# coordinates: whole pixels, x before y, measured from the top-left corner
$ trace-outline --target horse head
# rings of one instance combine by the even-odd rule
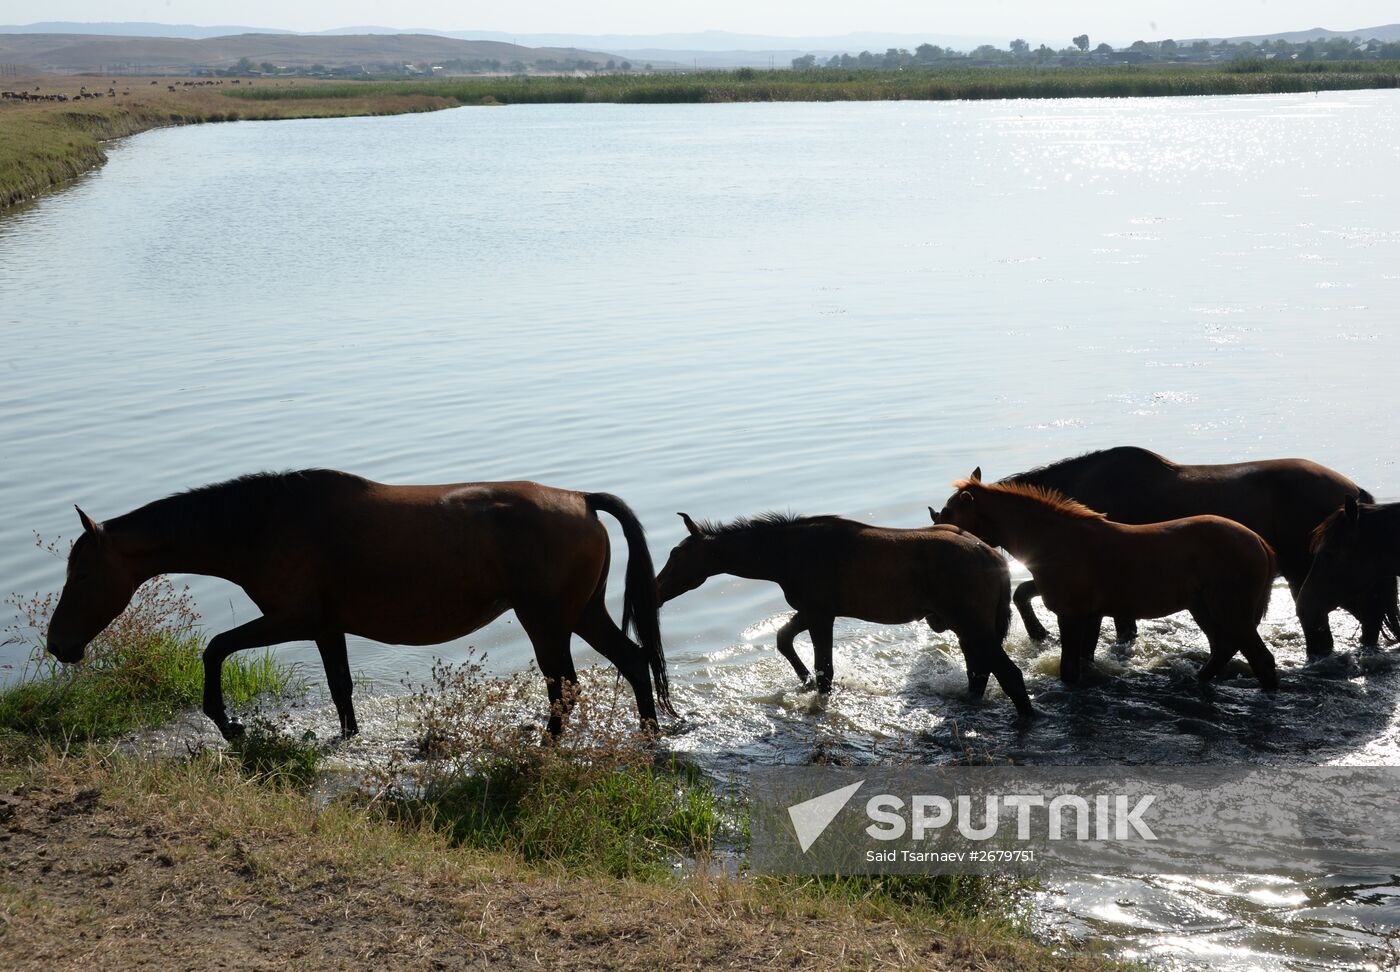
[[[1382,551],[1378,545],[1370,542],[1362,514],[1362,509],[1356,498],[1348,496],[1342,507],[1330,514],[1313,532],[1312,543],[1313,562],[1298,595],[1296,604],[1298,617],[1305,627],[1325,621],[1327,614],[1355,595],[1356,591],[1368,588],[1374,578],[1386,572]]]
[[[81,660],[88,644],[112,622],[127,606],[139,583],[130,565],[115,547],[103,526],[78,509],[84,532],[73,545],[68,559],[66,580],[57,605],[52,614],[46,639],[47,651],[63,662],[72,664]]]
[[[699,587],[717,571],[711,566],[714,544],[714,540],[698,527],[688,514],[679,513],[689,534],[672,549],[666,563],[657,576],[659,600],[664,603],[680,595]]]

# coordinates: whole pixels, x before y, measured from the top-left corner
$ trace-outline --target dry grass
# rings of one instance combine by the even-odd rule
[[[256,967],[356,968],[386,959],[403,968],[569,966],[580,969],[720,968],[1094,969],[1111,967],[1098,958],[1040,947],[1007,932],[1001,924],[940,926],[781,886],[728,878],[643,882],[582,876],[557,868],[529,866],[512,854],[457,846],[431,827],[388,824],[350,803],[251,783],[232,761],[211,754],[180,764],[100,755],[91,749],[79,757],[52,753],[38,763],[0,768],[0,944],[9,968]]]

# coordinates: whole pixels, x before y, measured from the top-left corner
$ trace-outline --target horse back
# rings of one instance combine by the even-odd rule
[[[465,634],[512,607],[539,602],[581,609],[602,579],[609,556],[607,531],[588,507],[584,494],[525,481],[421,486],[395,486],[373,483],[359,496],[345,496],[306,518],[299,533],[316,551],[318,599],[345,629],[364,636],[403,643],[435,643]]]

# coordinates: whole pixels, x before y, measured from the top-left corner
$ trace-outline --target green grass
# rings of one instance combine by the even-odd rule
[[[606,75],[584,78],[549,77],[465,78],[400,82],[354,82],[310,88],[255,88],[224,92],[228,97],[256,101],[292,101],[310,97],[341,98],[409,94],[447,98],[462,104],[576,103],[580,102],[677,103],[760,101],[847,101],[1097,97],[1250,94],[1365,88],[1384,88],[1400,86],[1400,63],[1379,61],[1297,63],[1249,62],[1225,66],[1110,66],[1079,68],[985,67],[890,71],[823,69],[808,71],[701,72],[692,74]]]
[[[323,752],[310,733],[298,738],[285,734],[270,722],[258,719],[250,722],[243,735],[230,744],[229,752],[246,778],[276,787],[309,788],[317,781]]]
[[[197,616],[187,595],[161,577],[138,590],[127,610],[92,641],[79,664],[62,665],[37,646],[20,681],[0,690],[0,734],[54,743],[82,744],[165,723],[181,712],[201,705],[204,680],[202,657],[204,645],[196,629]],[[226,699],[235,706],[245,705],[259,696],[285,694],[299,683],[295,672],[266,654],[234,656],[223,664],[223,687]],[[15,631],[46,630],[54,597],[9,598],[26,622]]]

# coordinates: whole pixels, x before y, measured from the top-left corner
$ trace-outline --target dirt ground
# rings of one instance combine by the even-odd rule
[[[187,799],[158,814],[144,814],[126,797],[111,800],[100,788],[70,782],[50,786],[27,784],[0,791],[0,951],[7,969],[361,969],[388,962],[396,969],[517,968],[625,969],[682,968],[804,969],[913,967],[928,969],[1100,968],[1079,955],[1063,964],[1045,949],[981,945],[961,937],[942,939],[887,920],[767,908],[751,887],[632,882],[546,874],[481,860],[480,852],[406,853],[390,841],[380,850],[346,852],[351,841],[338,832],[318,833],[314,820],[305,831],[273,821],[261,829],[245,817],[222,819]]]

